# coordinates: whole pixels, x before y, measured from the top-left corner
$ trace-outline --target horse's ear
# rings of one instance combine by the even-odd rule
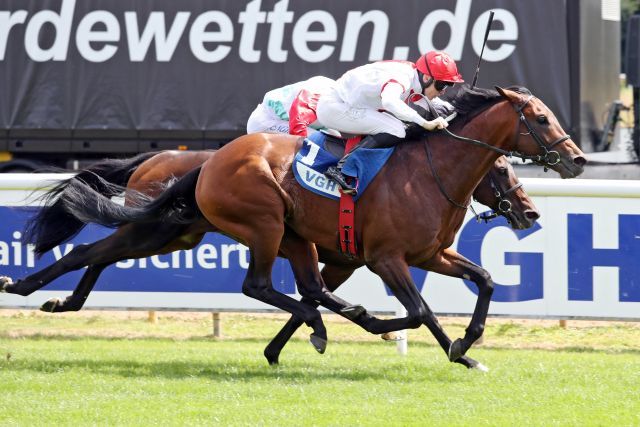
[[[506,93],[504,89],[499,86],[494,86],[495,88],[502,97],[509,99],[509,97]]]

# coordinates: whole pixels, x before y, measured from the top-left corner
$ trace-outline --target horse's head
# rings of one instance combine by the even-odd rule
[[[539,212],[533,202],[524,190],[515,173],[514,169],[504,156],[500,156],[494,163],[492,167],[482,180],[474,192],[474,198],[479,202],[491,208],[497,215],[501,215],[505,217],[510,225],[515,229],[527,229],[531,227],[540,216]]]
[[[575,144],[562,128],[554,114],[542,101],[530,94],[525,94],[510,90],[496,87],[497,91],[512,104],[518,118],[515,150],[531,157],[538,156],[534,161],[559,173],[562,178],[572,178],[581,174],[587,161],[584,154]]]

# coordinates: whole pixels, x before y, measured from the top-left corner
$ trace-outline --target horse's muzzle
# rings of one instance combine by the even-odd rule
[[[584,167],[587,163],[587,159],[583,155],[578,155],[570,158],[564,157],[560,161],[559,167],[552,167],[559,173],[563,179],[570,178],[574,178],[580,175],[584,172]]]

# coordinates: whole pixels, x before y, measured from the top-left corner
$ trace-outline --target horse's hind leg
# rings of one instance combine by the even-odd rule
[[[292,316],[277,334],[266,347],[264,351],[264,355],[270,365],[278,364],[281,351],[295,332],[304,322],[298,317]],[[348,279],[352,274],[354,269],[350,267],[342,267],[326,265],[321,272],[322,277],[328,289],[332,292]],[[310,298],[304,297],[300,301],[313,307],[318,307],[318,302]]]
[[[79,311],[83,306],[103,270],[111,264],[127,259],[139,258],[172,252],[176,250],[184,250],[193,249],[201,240],[204,234],[198,233],[180,234],[177,230],[174,234],[178,237],[166,246],[164,240],[153,239],[145,240],[140,240],[137,246],[127,253],[120,252],[119,257],[104,263],[95,265],[89,265],[80,282],[72,294],[63,300],[56,298],[50,299],[41,306],[40,310],[47,312],[56,312]],[[165,239],[172,234],[162,232],[162,234]],[[112,255],[117,255],[117,253],[112,253]]]
[[[318,352],[324,353],[327,342],[326,330],[319,311],[315,308],[311,307],[273,289],[271,278],[272,267],[279,250],[281,238],[284,233],[284,225],[276,223],[267,224],[265,220],[260,225],[260,232],[254,232],[246,241],[250,249],[250,264],[242,288],[244,294],[279,308],[303,319],[305,323],[313,329],[310,339],[312,344]]]
[[[110,263],[106,263],[98,265],[89,265],[76,288],[71,295],[63,300],[56,298],[48,299],[40,308],[40,310],[53,313],[72,311],[79,311],[83,306],[99,277],[101,273]]]
[[[391,290],[394,295],[407,310],[407,317],[386,320],[382,320],[373,318],[369,319],[366,328],[369,332],[379,334],[396,331],[404,329],[415,329],[425,323],[427,315],[421,296],[413,282],[408,266],[403,258],[384,256],[367,261],[370,267],[387,285]]]
[[[3,286],[5,292],[26,296],[40,289],[57,278],[67,273],[89,265],[100,264],[108,265],[123,259],[145,256],[150,252],[152,254],[164,247],[167,243],[180,236],[184,230],[184,226],[162,226],[158,224],[129,224],[119,229],[114,233],[106,238],[90,244],[77,246],[69,253],[53,264],[17,282]],[[100,271],[96,270],[92,273],[99,275]],[[90,285],[90,280],[85,283]]]
[[[66,255],[59,260],[43,269],[26,277],[14,283],[5,284],[2,290],[4,292],[27,296],[43,287],[60,276],[67,273],[92,263],[92,260],[89,254],[92,247],[101,241],[95,243],[86,245],[78,245]]]
[[[137,227],[133,225],[127,225],[119,229],[114,233],[107,237],[91,244],[79,245],[75,247],[66,255],[59,260],[43,269],[11,284],[4,286],[4,292],[27,296],[45,286],[57,278],[67,273],[89,265],[107,262],[118,259],[120,254],[127,253],[131,241],[136,240],[143,242],[148,241],[149,230],[143,227]],[[135,231],[143,228],[144,232],[137,234]]]
[[[300,294],[304,297],[317,301],[321,305],[338,314],[362,326],[360,319],[367,312],[361,305],[353,305],[343,300],[335,295],[327,288],[317,267],[318,261],[318,257],[316,246],[312,243],[300,237],[292,231],[288,231],[280,245],[281,252],[288,258],[294,273]]]

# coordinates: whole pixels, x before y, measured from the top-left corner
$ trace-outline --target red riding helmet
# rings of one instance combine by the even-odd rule
[[[416,62],[416,68],[425,75],[433,77],[436,80],[454,83],[460,83],[464,82],[463,78],[458,72],[455,62],[446,52],[430,51],[420,57]]]

